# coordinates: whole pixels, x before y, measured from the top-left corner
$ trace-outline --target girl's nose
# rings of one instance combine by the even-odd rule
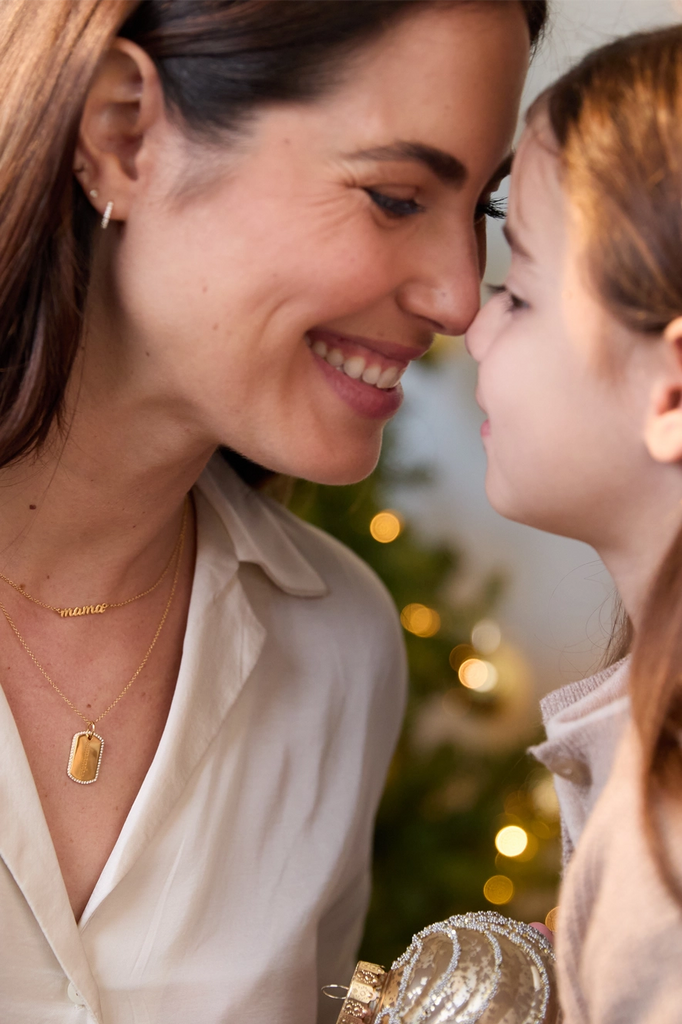
[[[478,362],[482,361],[493,336],[493,321],[495,317],[494,302],[489,302],[479,310],[465,334],[465,342],[468,353]]]
[[[458,240],[450,237],[438,246],[413,252],[415,272],[408,276],[399,290],[398,301],[403,310],[430,322],[435,332],[460,336],[469,327],[480,306],[480,272],[478,247],[472,232],[471,237]]]

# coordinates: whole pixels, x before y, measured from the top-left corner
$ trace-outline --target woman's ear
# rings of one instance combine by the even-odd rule
[[[93,79],[83,111],[74,158],[74,172],[93,205],[100,212],[104,212],[110,202],[111,220],[126,220],[138,181],[140,156],[150,129],[164,114],[163,92],[155,65],[144,50],[128,40],[117,38],[102,61]]]
[[[672,463],[682,461],[682,317],[678,317],[667,325],[663,335],[663,341],[666,347],[665,354],[665,371],[652,390],[650,405],[645,432],[645,442],[650,455],[655,460],[662,463]]]

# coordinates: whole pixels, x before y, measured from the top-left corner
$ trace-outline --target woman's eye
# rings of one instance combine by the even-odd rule
[[[483,202],[477,204],[475,215],[475,222],[477,223],[487,216],[492,219],[504,219],[507,213],[506,200],[501,198],[495,199],[491,198]]]
[[[514,312],[529,308],[528,303],[517,295],[509,290],[505,285],[488,285],[487,287],[490,293],[495,296],[504,296],[505,300],[505,307],[508,312]]]
[[[390,196],[370,188],[364,189],[374,204],[390,217],[398,219],[409,217],[422,212],[425,208],[414,199],[403,199]]]

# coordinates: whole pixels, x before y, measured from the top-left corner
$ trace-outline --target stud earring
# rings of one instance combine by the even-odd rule
[[[99,194],[98,190],[96,188],[92,188],[94,189],[89,190],[89,196],[93,198],[97,198]]]
[[[102,230],[106,229],[109,223],[114,204],[113,201],[109,201],[106,206],[102,219],[101,224]]]

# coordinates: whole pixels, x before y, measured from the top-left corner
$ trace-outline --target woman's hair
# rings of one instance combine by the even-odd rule
[[[240,128],[260,105],[275,101],[303,101],[317,98],[335,82],[347,56],[426,0],[144,0],[1,0],[0,19],[0,467],[39,447],[63,411],[64,394],[80,339],[91,261],[91,242],[98,217],[73,175],[73,159],[80,119],[92,76],[115,36],[122,35],[143,47],[157,66],[169,111],[191,135],[211,138]],[[521,0],[534,44],[546,18],[546,0]]]
[[[682,314],[682,25],[622,38],[588,55],[536,101],[529,118],[546,115],[556,143],[564,188],[579,216],[585,243],[586,272],[604,306],[622,324],[646,338],[659,338],[668,323]],[[634,718],[643,750],[643,803],[648,841],[664,880],[682,907],[682,886],[673,870],[660,827],[659,796],[680,794],[682,769],[682,529],[665,557],[652,587],[634,645],[630,687]]]

